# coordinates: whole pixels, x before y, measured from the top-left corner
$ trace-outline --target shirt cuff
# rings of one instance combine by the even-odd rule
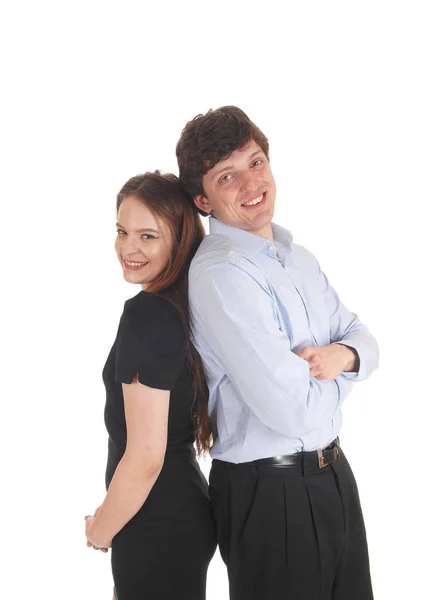
[[[342,340],[335,343],[346,346],[355,350],[358,356],[359,362],[359,370],[357,371],[349,372],[343,371],[342,374],[349,379],[354,382],[360,380],[362,375],[361,368],[362,363],[360,354],[354,342],[351,342],[347,340]]]

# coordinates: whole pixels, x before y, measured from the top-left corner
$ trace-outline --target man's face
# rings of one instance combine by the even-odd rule
[[[228,158],[222,160],[213,167],[203,178],[204,196],[195,196],[195,202],[198,207],[208,213],[212,213],[214,217],[226,224],[264,237],[270,230],[270,223],[273,217],[276,191],[275,183],[268,160],[258,144],[251,140],[244,148],[233,152]]]

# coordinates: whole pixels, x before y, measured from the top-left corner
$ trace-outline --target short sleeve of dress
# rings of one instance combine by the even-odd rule
[[[120,322],[116,342],[116,362],[115,381],[130,384],[137,374],[140,383],[156,389],[172,390],[180,374],[185,359],[185,335],[181,317],[177,309],[168,301],[158,296],[145,292],[141,292],[136,296],[127,301]]]

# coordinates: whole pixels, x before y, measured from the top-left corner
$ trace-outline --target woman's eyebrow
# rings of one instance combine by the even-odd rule
[[[136,230],[137,233],[148,232],[159,233],[156,229],[150,228],[144,228]],[[125,229],[123,226],[118,223],[116,223],[116,227],[123,229]]]

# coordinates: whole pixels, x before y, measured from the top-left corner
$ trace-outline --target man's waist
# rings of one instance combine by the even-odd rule
[[[212,458],[236,464],[277,456],[290,455],[301,452],[309,452],[324,448],[339,436],[342,422],[342,416],[339,410],[323,428],[309,432],[299,438],[288,438],[271,430],[257,431],[247,431],[244,436],[233,435],[221,440],[217,437],[210,453]]]
[[[246,445],[240,449],[236,445],[225,448],[220,448],[218,442],[215,443],[210,452],[212,459],[235,464],[249,463],[255,461],[263,460],[273,458],[279,456],[298,456],[303,453],[316,452],[329,446],[333,439],[332,435],[328,440],[322,441],[314,446],[303,445],[295,442],[290,445],[288,444],[281,445],[280,450],[275,447],[270,447],[266,444],[262,446],[250,447]]]
[[[329,444],[323,448],[311,451],[305,451],[299,452],[289,455],[281,455],[268,457],[247,462],[237,463],[232,463],[216,459],[213,462],[213,468],[217,469],[234,469],[242,471],[255,469],[260,471],[266,469],[296,468],[304,474],[322,470],[339,459],[341,455],[341,449],[338,437]]]

